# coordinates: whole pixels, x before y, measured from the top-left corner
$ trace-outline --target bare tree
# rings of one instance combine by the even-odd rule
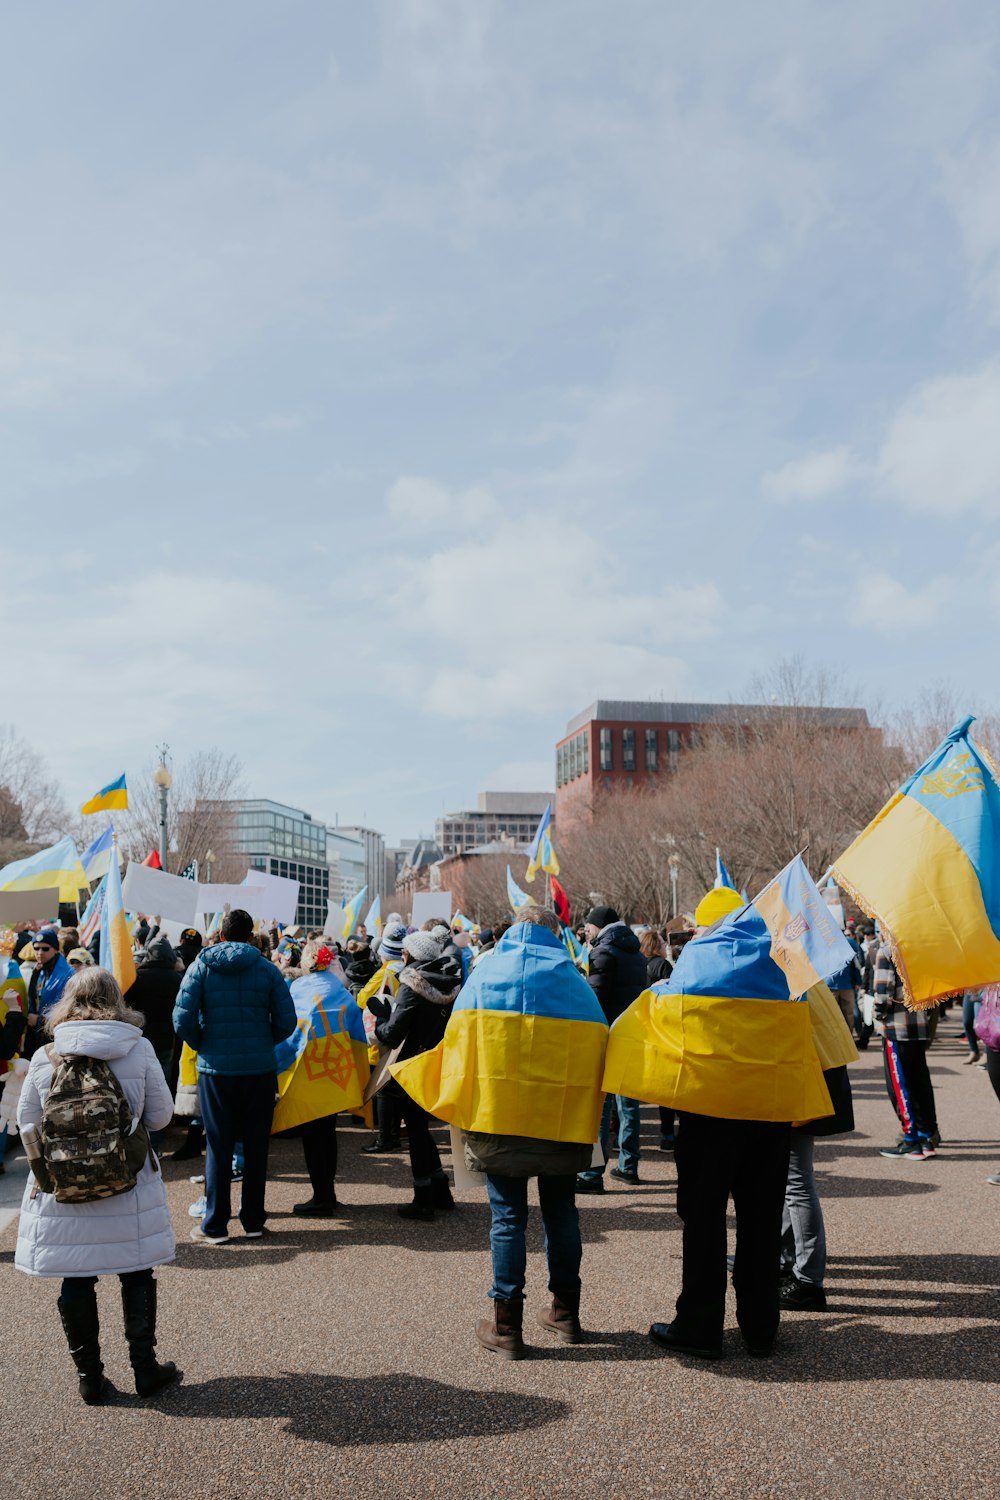
[[[215,857],[212,870],[215,881],[238,880],[246,873],[247,859],[234,850],[234,802],[243,794],[242,766],[237,757],[215,749],[197,751],[173,770],[173,783],[169,793],[167,826],[168,870],[181,871],[194,859],[198,860],[204,873],[205,856],[210,850]],[[159,845],[160,829],[159,790],[153,781],[154,765],[150,762],[129,786],[129,811],[120,815],[119,841],[130,859],[143,860]]]
[[[11,725],[0,725],[0,865],[24,856],[63,836],[67,831],[69,817],[62,792],[58,784],[49,774],[43,758]]]

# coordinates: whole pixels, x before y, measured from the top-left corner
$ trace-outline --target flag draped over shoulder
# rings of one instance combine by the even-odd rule
[[[120,777],[100,790],[81,807],[80,812],[84,815],[113,810],[127,810],[129,806],[125,772]]]
[[[603,1100],[601,1081],[608,1032],[605,1018],[594,994],[555,933],[532,923],[517,923],[506,932],[486,962],[475,967],[459,994],[440,1045],[394,1066],[391,1071],[405,1090],[433,1115],[463,1130],[589,1144],[597,1139]]]
[[[136,980],[136,970],[131,941],[125,917],[121,878],[117,858],[112,858],[106,878],[105,897],[101,911],[100,966],[111,971],[124,994]]]
[[[362,1009],[335,975],[319,972],[296,979],[290,991],[297,1015],[297,1030],[274,1050],[279,1094],[272,1125],[272,1134],[345,1110],[359,1110],[370,1072]]]
[[[747,926],[730,916],[685,946],[669,979],[642,994],[615,1022],[610,1032],[603,1089],[659,1105],[720,1118],[780,1121],[808,1121],[834,1112],[813,1037],[810,1006],[791,1002],[785,976],[770,955],[770,936],[760,919]]]
[[[908,1004],[921,1009],[948,993],[1000,980],[1000,791],[995,763],[970,736],[971,715],[955,726],[934,753],[900,789],[834,864],[831,872],[836,881],[867,914],[878,921],[883,939],[889,944]]]
[[[69,836],[27,858],[12,863],[0,870],[0,890],[28,892],[58,888],[60,902],[76,902],[80,890],[89,887],[89,882],[81,864],[75,845]]]

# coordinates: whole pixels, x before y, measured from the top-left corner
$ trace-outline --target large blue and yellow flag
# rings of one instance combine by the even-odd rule
[[[103,788],[82,805],[80,810],[81,814],[94,814],[102,811],[127,810],[129,806],[125,772],[120,777]]]
[[[362,1010],[338,978],[323,971],[298,978],[289,988],[297,1015],[297,1031],[274,1049],[279,1095],[273,1119],[272,1133],[346,1110],[360,1110],[370,1071]]]
[[[525,875],[527,881],[532,883],[539,868],[556,877],[560,872],[560,866],[551,840],[551,802],[549,802],[541,818],[528,852],[529,860]]]
[[[878,921],[883,940],[888,942],[909,1005],[921,1009],[947,994],[1000,980],[1000,790],[995,763],[970,736],[971,716],[956,725],[936,751],[900,789],[832,867],[833,878],[869,916]]]
[[[805,994],[816,984],[837,974],[853,961],[855,954],[800,857],[796,856],[754,899],[752,904],[770,933],[772,958],[784,972],[793,995]],[[745,914],[734,920],[745,923],[751,918]]]
[[[105,897],[101,911],[100,946],[100,966],[112,972],[124,994],[136,980],[136,969],[128,927],[126,921],[120,872],[117,857],[112,857],[106,877]]]
[[[80,891],[89,887],[89,881],[82,867],[73,839],[66,837],[53,846],[24,859],[12,863],[0,870],[0,890],[29,892],[58,888],[60,902],[75,903]]]
[[[391,1071],[405,1090],[431,1114],[464,1130],[588,1144],[597,1140],[603,1099],[601,1080],[608,1029],[596,996],[574,966],[564,945],[554,931],[523,921],[507,930],[486,963],[476,965],[458,996],[441,1043],[434,1049],[392,1066]]]
[[[832,1105],[813,1037],[810,1005],[791,1002],[787,980],[770,955],[770,934],[754,913],[749,924],[730,915],[685,946],[669,979],[644,992],[611,1026],[603,1084],[604,1090],[667,1107],[720,1118],[773,1121],[804,1121],[832,1114]]]
[[[367,889],[367,883],[350,901],[344,904],[342,910],[341,939],[346,942],[357,928]]]

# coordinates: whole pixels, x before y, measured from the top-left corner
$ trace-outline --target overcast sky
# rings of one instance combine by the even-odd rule
[[[213,0],[212,4],[65,3],[7,7],[0,65],[0,380],[3,708],[79,801],[126,766],[135,775],[162,737],[179,756],[212,744],[241,755],[251,791],[405,837],[487,788],[552,786],[554,743],[571,715],[598,696],[728,700],[784,653],[841,669],[865,699],[899,702],[945,680],[975,709],[994,695],[1000,591],[1000,13],[994,1],[683,5],[672,0],[272,0]]]

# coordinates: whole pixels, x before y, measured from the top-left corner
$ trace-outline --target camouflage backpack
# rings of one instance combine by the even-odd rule
[[[118,1080],[106,1061],[81,1055],[61,1055],[49,1047],[46,1051],[54,1073],[43,1110],[40,1129],[42,1153],[52,1192],[58,1202],[81,1203],[125,1193],[136,1185],[136,1169],[130,1162],[125,1147],[132,1131],[133,1115]]]

